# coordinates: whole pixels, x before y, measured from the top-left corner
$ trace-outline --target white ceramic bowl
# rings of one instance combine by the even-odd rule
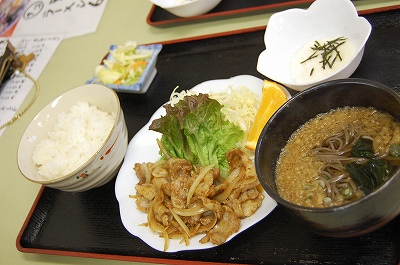
[[[45,106],[35,117],[27,127],[19,143],[17,160],[20,171],[24,177],[33,182],[61,190],[73,192],[88,190],[105,184],[115,177],[126,152],[128,142],[127,130],[124,117],[117,94],[111,89],[101,85],[95,84],[89,84],[74,88],[64,93]],[[115,120],[112,129],[104,142],[99,149],[95,151],[85,163],[75,170],[64,176],[49,180],[44,180],[37,177],[38,168],[33,161],[33,153],[37,145],[44,139],[48,138],[48,132],[53,130],[55,124],[60,113],[68,113],[71,106],[77,104],[78,100],[87,102],[101,110],[110,113],[115,113]]]
[[[221,2],[221,0],[164,0],[149,0],[154,4],[179,17],[189,17],[198,16],[209,12]]]
[[[349,77],[357,68],[362,58],[365,45],[369,37],[371,30],[371,25],[365,18],[359,17],[353,3],[349,0],[315,0],[307,10],[295,8],[276,13],[271,16],[266,29],[264,39],[266,48],[259,56],[257,65],[257,69],[261,74],[294,90],[301,91],[316,84],[331,80]],[[291,67],[291,59],[301,48],[311,42],[318,40],[331,39],[329,38],[345,37],[354,50],[354,54],[346,64],[327,75],[311,81],[296,81],[292,74]]]

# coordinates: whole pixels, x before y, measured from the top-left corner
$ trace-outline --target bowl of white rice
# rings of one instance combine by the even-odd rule
[[[115,177],[123,160],[128,144],[128,135],[124,117],[117,94],[113,90],[102,85],[94,84],[87,84],[67,91],[52,101],[41,110],[27,127],[20,141],[18,149],[18,167],[23,176],[29,180],[39,184],[65,191],[75,192],[88,190],[105,184]]]

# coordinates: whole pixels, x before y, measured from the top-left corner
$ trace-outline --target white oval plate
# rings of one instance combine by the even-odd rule
[[[136,201],[128,196],[136,194],[135,186],[139,181],[133,168],[135,163],[154,162],[159,159],[159,149],[156,143],[156,139],[161,137],[161,134],[148,129],[152,121],[165,114],[165,109],[161,106],[153,115],[150,120],[132,139],[129,144],[124,161],[116,179],[115,190],[116,196],[119,203],[121,220],[124,226],[131,234],[140,238],[151,247],[162,252],[164,248],[164,239],[157,234],[153,233],[148,227],[141,225],[147,222],[147,214],[137,210]],[[224,91],[229,86],[236,87],[244,85],[261,98],[262,89],[264,81],[255,77],[247,75],[241,75],[228,79],[224,79],[207,81],[195,86],[192,90],[203,93],[216,92]],[[238,232],[230,236],[227,241],[231,240],[234,236],[250,227],[264,218],[276,207],[277,203],[264,192],[265,198],[261,206],[254,215],[241,220],[241,226]],[[174,252],[188,250],[194,250],[205,249],[215,247],[212,243],[201,244],[199,241],[205,234],[200,234],[191,238],[188,246],[176,239],[170,239],[169,247],[166,252]]]

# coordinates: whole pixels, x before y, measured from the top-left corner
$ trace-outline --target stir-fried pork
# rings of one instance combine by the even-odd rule
[[[234,149],[227,153],[230,169],[228,177],[222,181],[218,170],[211,166],[197,168],[186,160],[174,158],[154,163],[138,163],[133,167],[140,181],[135,188],[137,193],[135,197],[138,210],[148,213],[148,220],[147,224],[152,230],[161,234],[166,239],[165,248],[167,250],[169,238],[180,238],[188,245],[190,237],[201,233],[206,235],[199,241],[203,243],[210,242],[217,245],[224,243],[230,236],[238,231],[240,227],[240,219],[253,215],[260,206],[264,197],[259,191],[260,185],[256,175],[254,165],[250,158],[240,149]]]

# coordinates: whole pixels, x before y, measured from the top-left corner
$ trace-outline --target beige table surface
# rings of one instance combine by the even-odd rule
[[[0,138],[0,146],[1,156],[0,163],[1,173],[0,196],[0,264],[26,264],[30,265],[71,264],[128,264],[128,262],[38,254],[24,253],[19,252],[16,247],[16,238],[41,186],[32,183],[22,177],[17,167],[16,158],[19,140],[25,128],[38,111],[51,100],[68,89],[84,84],[93,74],[93,70],[107,50],[110,44],[118,44],[130,40],[137,40],[140,44],[158,42],[248,28],[266,25],[271,14],[266,12],[232,17],[210,21],[198,21],[194,23],[164,27],[154,27],[147,24],[146,19],[152,4],[146,0],[109,0],[101,21],[96,32],[79,37],[63,40],[40,77],[41,92],[36,102],[23,117],[13,124],[9,126]],[[363,10],[385,6],[390,6],[400,4],[400,0],[354,0],[357,10]],[[32,94],[29,94],[25,103],[27,103]]]

